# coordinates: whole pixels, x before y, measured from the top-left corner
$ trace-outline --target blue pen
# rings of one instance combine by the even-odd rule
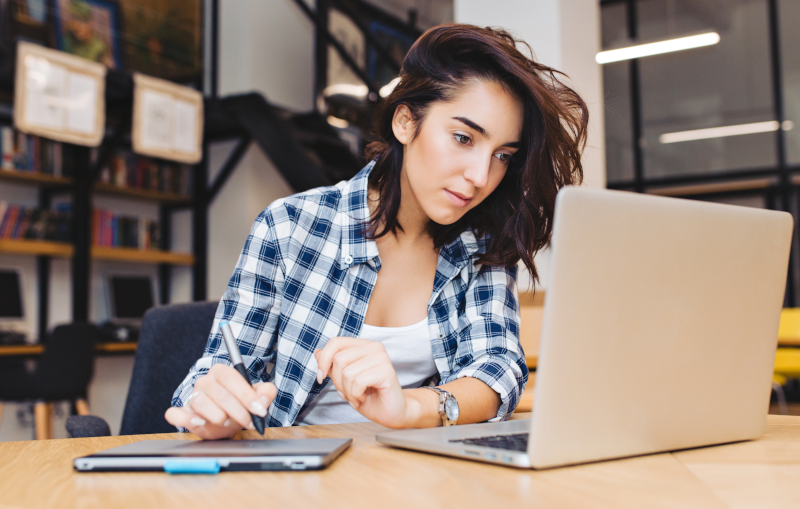
[[[244,366],[240,351],[235,340],[228,321],[221,321],[219,327],[229,353],[233,366],[252,387],[252,382]],[[264,418],[255,414],[250,413],[254,426],[259,433],[263,435],[265,430],[265,425]]]

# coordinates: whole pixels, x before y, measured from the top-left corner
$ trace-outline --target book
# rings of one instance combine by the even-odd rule
[[[0,167],[5,170],[14,170],[14,157],[15,153],[14,138],[14,134],[13,129],[9,126],[0,126],[0,152],[2,159],[0,162]]]

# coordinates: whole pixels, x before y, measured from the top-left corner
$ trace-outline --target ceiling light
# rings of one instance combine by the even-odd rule
[[[762,122],[718,127],[669,133],[666,133],[659,136],[660,143],[664,144],[696,140],[751,134],[777,131],[782,125],[777,121]],[[786,120],[783,124],[783,130],[789,130],[793,128],[793,123]]]
[[[379,93],[382,98],[384,98],[391,94],[394,89],[400,81],[400,77],[397,77],[392,80],[386,85],[380,88]]]
[[[327,116],[327,122],[332,126],[343,129],[348,127],[350,123],[346,120],[333,116]]]
[[[336,95],[344,95],[362,99],[366,98],[370,92],[366,85],[344,84],[334,84],[325,88],[323,93],[326,97]]]
[[[644,44],[600,52],[596,56],[596,63],[602,64],[660,54],[706,46],[717,44],[720,40],[720,36],[715,32],[712,32],[703,34]]]

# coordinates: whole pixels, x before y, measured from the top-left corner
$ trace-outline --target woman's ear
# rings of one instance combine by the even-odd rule
[[[408,106],[401,104],[395,110],[392,121],[392,129],[395,137],[401,144],[406,145],[413,139],[415,127],[415,122],[412,117],[412,114]]]

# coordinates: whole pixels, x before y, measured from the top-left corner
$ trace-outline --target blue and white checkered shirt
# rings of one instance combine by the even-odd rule
[[[291,426],[303,408],[313,401],[330,379],[316,383],[317,362],[313,354],[335,336],[359,337],[381,264],[376,242],[365,237],[363,223],[370,217],[367,199],[368,177],[374,161],[349,181],[301,193],[274,202],[256,218],[217,312],[205,351],[173,395],[172,406],[183,406],[199,376],[204,375],[214,363],[231,363],[217,324],[228,319],[252,380],[271,381],[277,386],[277,395],[268,410],[268,426]],[[516,407],[529,376],[519,338],[520,319],[515,266],[508,268],[473,265],[476,255],[486,250],[485,238],[478,240],[469,229],[451,243],[440,248],[432,294],[428,306],[428,327],[434,360],[443,384],[465,376],[481,380],[498,393],[503,401],[493,422],[506,419]]]

